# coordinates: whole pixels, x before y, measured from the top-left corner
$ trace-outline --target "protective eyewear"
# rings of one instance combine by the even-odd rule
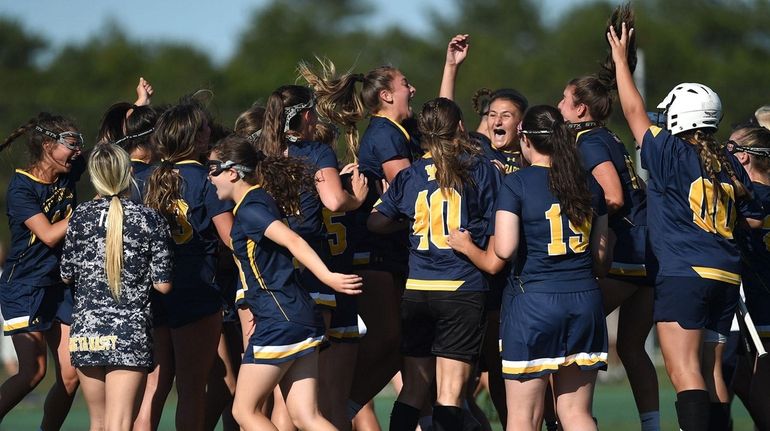
[[[83,145],[84,140],[82,134],[76,132],[68,131],[57,133],[44,128],[38,125],[36,125],[34,130],[49,137],[73,151],[80,151]],[[70,141],[68,138],[73,138],[75,142]]]
[[[732,154],[740,152],[745,152],[745,153],[761,157],[770,157],[770,148],[752,147],[742,146],[732,140],[728,140],[725,144],[726,149]]]
[[[215,177],[219,175],[226,170],[230,169],[234,169],[238,173],[240,178],[243,179],[245,176],[245,174],[253,171],[253,169],[236,163],[230,160],[226,161],[214,160],[208,160],[207,164],[209,176]]]

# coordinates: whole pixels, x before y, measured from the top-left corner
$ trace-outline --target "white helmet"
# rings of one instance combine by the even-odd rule
[[[658,106],[666,117],[666,127],[671,133],[676,134],[693,129],[710,127],[716,129],[722,118],[722,109],[720,97],[711,89],[703,84],[693,83],[682,83],[673,88]]]

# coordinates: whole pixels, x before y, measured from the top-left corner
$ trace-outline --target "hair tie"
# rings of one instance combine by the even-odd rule
[[[174,167],[174,163],[168,160],[162,160],[160,163],[160,167],[166,169],[173,169]]]
[[[105,196],[103,196],[107,199],[118,198],[120,197],[119,194],[114,194]]]

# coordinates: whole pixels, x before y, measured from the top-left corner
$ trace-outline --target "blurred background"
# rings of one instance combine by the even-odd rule
[[[477,120],[471,108],[471,96],[478,87],[513,87],[525,93],[531,104],[557,104],[568,79],[597,71],[607,52],[604,23],[617,3],[585,0],[391,0],[385,3],[366,0],[230,0],[219,2],[196,0],[99,0],[32,0],[0,2],[0,136],[4,139],[12,130],[43,110],[73,117],[91,146],[104,110],[115,101],[135,101],[135,88],[140,75],[149,80],[155,89],[153,104],[173,103],[181,96],[205,87],[215,93],[210,108],[217,120],[230,128],[238,114],[256,101],[263,101],[279,85],[295,82],[297,62],[318,56],[332,59],[340,71],[365,72],[384,63],[399,67],[418,91],[412,105],[415,110],[438,93],[447,42],[455,33],[471,34],[471,51],[458,76],[456,97],[473,129]],[[718,136],[726,140],[732,124],[747,119],[757,107],[770,102],[770,2],[766,0],[635,0],[637,43],[644,56],[644,88],[649,110],[678,82],[704,82],[720,94],[726,114]],[[621,374],[620,381],[597,389],[597,415],[606,429],[639,429],[631,393]],[[22,139],[0,155],[0,207],[5,208],[5,184],[15,168],[25,168],[27,157]],[[0,429],[28,429],[22,419],[28,417],[33,428],[39,407],[34,398],[10,415]],[[663,423],[674,426],[671,390],[661,369]],[[609,124],[629,145],[633,142],[618,108]],[[8,243],[8,226],[0,222],[0,242]],[[82,429],[85,423],[68,421],[68,429]],[[744,411],[738,417],[748,427]],[[38,391],[51,387],[44,382]]]

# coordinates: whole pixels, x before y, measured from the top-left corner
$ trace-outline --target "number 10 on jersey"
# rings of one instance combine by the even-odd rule
[[[427,190],[419,191],[415,205],[415,213],[413,227],[413,235],[420,237],[418,250],[429,250],[429,242],[439,249],[449,249],[447,242],[450,231],[460,228],[461,220],[461,208],[462,196],[454,189],[445,190],[437,189],[429,195]]]

